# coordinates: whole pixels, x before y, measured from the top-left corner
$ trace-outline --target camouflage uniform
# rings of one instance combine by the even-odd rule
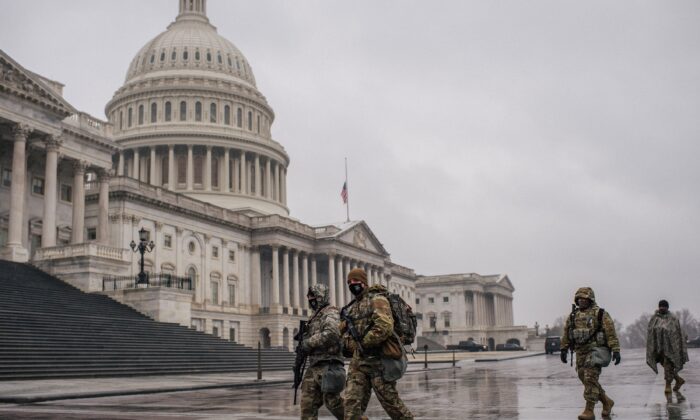
[[[664,378],[667,385],[666,391],[670,393],[670,386],[673,380],[677,380],[675,390],[679,390],[681,385],[685,382],[679,375],[679,373],[688,359],[686,339],[677,318],[670,312],[663,313],[656,311],[649,321],[647,337],[647,364],[657,373],[657,363],[662,363],[664,370]]]
[[[302,344],[303,351],[308,354],[308,366],[301,383],[302,394],[301,403],[301,420],[317,419],[319,409],[323,404],[339,420],[344,417],[343,401],[339,393],[322,393],[321,386],[323,377],[331,363],[343,364],[340,347],[339,312],[336,307],[329,305],[329,295],[327,287],[321,284],[316,284],[309,289],[309,294],[314,294],[318,303],[318,308],[314,314],[309,320]]]
[[[592,303],[586,310],[578,309],[575,316],[574,333],[578,338],[574,340],[574,348],[576,355],[576,367],[579,378],[584,386],[583,396],[587,403],[593,404],[606,398],[605,392],[599,382],[599,377],[603,368],[597,366],[592,366],[590,360],[591,353],[594,347],[601,346],[606,346],[613,352],[620,352],[620,346],[612,317],[605,311],[603,317],[601,330],[604,336],[603,342],[598,342],[596,331],[598,330],[598,313],[600,309],[595,302],[595,295],[591,288],[584,287],[577,290],[575,297],[575,303],[580,298],[588,298]],[[561,350],[567,349],[572,338],[569,334],[570,317],[567,318],[561,343]],[[589,342],[588,337],[593,337]]]
[[[384,380],[382,376],[382,347],[387,340],[396,340],[393,329],[394,323],[389,302],[381,293],[386,293],[387,289],[380,285],[375,285],[362,291],[347,308],[347,313],[351,317],[358,332],[362,334],[366,331],[361,343],[365,353],[361,355],[344,321],[341,321],[341,331],[345,348],[352,353],[345,390],[345,420],[360,420],[366,408],[373,390],[383,408],[392,419],[413,419],[413,416],[400,398],[396,389],[396,381],[389,382]],[[364,281],[366,286],[366,276]]]

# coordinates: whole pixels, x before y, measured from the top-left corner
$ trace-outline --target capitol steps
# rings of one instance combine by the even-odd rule
[[[127,376],[240,372],[257,370],[257,350],[227,341],[175,324],[159,323],[104,295],[85,293],[31,266],[4,261],[0,261],[0,380]],[[261,353],[263,370],[291,369],[294,358],[292,353],[279,349],[264,349]]]

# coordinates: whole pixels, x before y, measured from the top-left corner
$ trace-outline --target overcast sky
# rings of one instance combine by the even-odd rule
[[[600,304],[626,325],[663,298],[670,300],[672,309],[687,307],[700,316],[700,260],[698,238],[700,231],[700,1],[521,1],[293,0],[208,0],[208,15],[220,33],[240,48],[253,67],[258,86],[277,114],[272,134],[291,154],[288,193],[292,216],[310,225],[344,220],[345,212],[339,195],[344,179],[343,158],[349,160],[351,219],[365,219],[397,263],[414,268],[418,274],[473,272],[483,274],[508,273],[515,287],[516,324],[548,323],[567,312],[576,287],[593,286]],[[138,50],[172,21],[177,13],[177,0],[22,0],[0,0],[0,47],[26,68],[66,84],[65,97],[77,108],[104,119],[104,106],[123,82],[128,65]]]

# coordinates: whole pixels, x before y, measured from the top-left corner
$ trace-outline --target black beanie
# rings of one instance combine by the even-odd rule
[[[659,301],[658,306],[658,307],[662,307],[669,308],[669,304],[668,301],[662,299],[662,300]]]

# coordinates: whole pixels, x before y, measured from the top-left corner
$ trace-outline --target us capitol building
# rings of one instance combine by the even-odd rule
[[[276,115],[259,89],[250,64],[233,44],[218,34],[206,15],[206,0],[179,0],[179,14],[166,30],[145,45],[130,62],[125,81],[105,107],[107,122],[74,109],[62,96],[63,85],[26,69],[0,49],[0,259],[28,262],[87,292],[104,293],[159,321],[177,323],[246,345],[284,346],[290,349],[297,322],[310,314],[304,291],[317,282],[329,285],[332,301],[340,307],[351,300],[344,279],[351,268],[363,267],[372,284],[384,284],[414,306],[421,319],[419,329],[430,339],[446,345],[471,337],[482,342],[502,343],[511,338],[524,342],[527,328],[513,325],[511,282],[504,276],[492,278],[475,275],[417,276],[413,270],[392,262],[389,253],[363,220],[312,227],[289,216],[286,187],[290,158],[282,144],[273,138],[271,128]],[[140,271],[140,256],[129,248],[142,229],[155,246],[145,254],[145,270],[155,282],[149,287],[137,287],[132,280]],[[190,280],[165,282],[169,278]]]

